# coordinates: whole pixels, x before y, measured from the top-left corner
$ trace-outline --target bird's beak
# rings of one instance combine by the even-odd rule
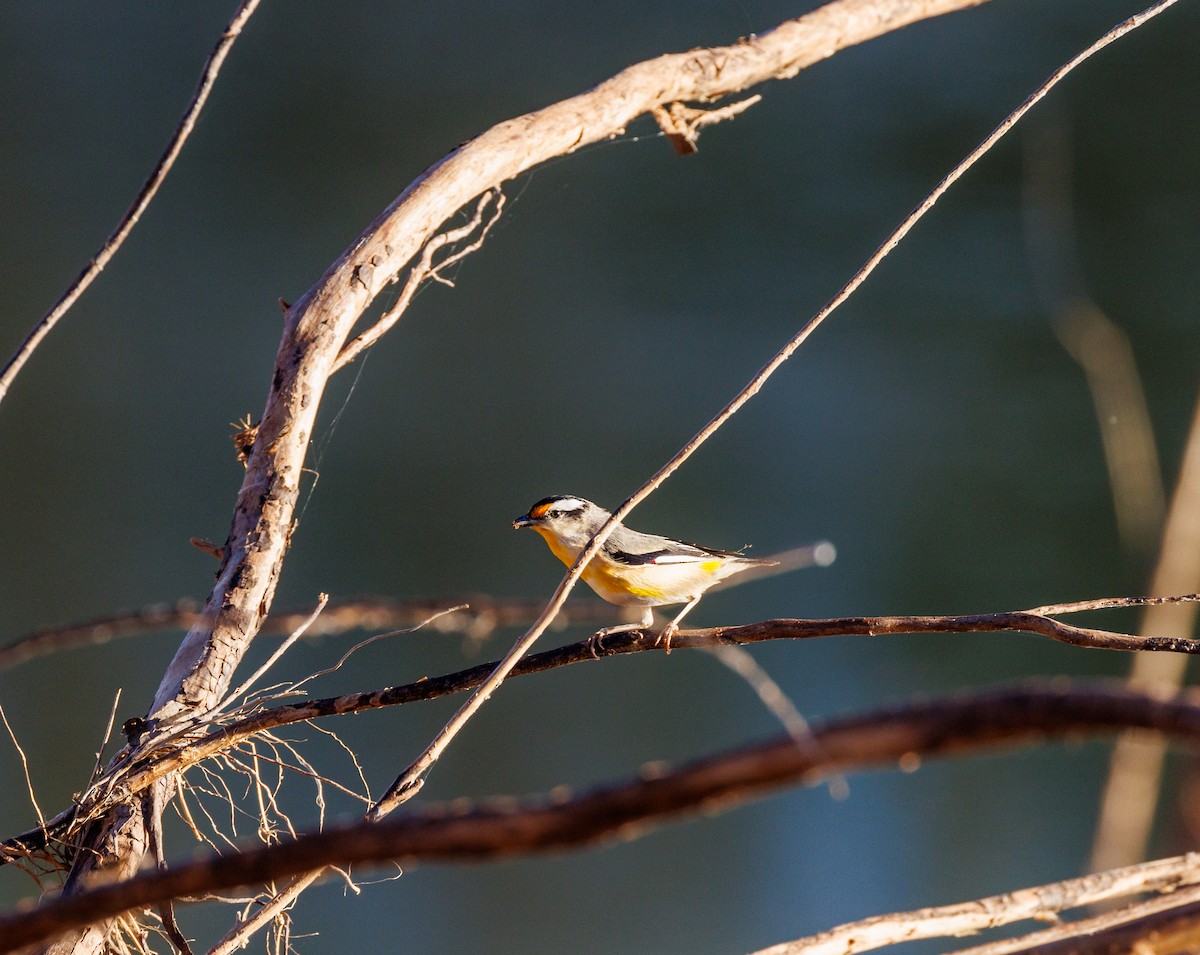
[[[512,525],[514,529],[521,529],[525,527],[530,526],[534,523],[526,513],[513,520]]]

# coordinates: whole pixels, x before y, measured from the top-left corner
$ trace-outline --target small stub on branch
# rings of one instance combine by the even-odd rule
[[[236,429],[232,439],[237,455],[238,461],[245,467],[252,451],[259,425],[252,423],[251,415],[247,414],[244,418],[236,422],[232,422],[230,426]]]
[[[654,107],[652,114],[678,155],[688,155],[698,151],[699,132],[701,128],[736,116],[761,100],[761,95],[756,95],[717,109],[702,109],[675,102],[665,107]]]
[[[220,560],[223,560],[225,555],[224,549],[207,539],[193,536],[189,538],[189,543],[195,548]]]

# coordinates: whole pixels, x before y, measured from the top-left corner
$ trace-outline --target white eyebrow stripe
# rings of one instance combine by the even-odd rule
[[[582,510],[585,505],[580,499],[566,499],[555,502],[552,506],[553,508],[561,511],[564,510],[569,511]]]

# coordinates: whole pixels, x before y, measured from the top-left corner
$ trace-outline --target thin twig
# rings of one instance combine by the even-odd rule
[[[203,714],[205,718],[213,716],[232,705],[234,701],[248,693],[253,686],[286,652],[309,628],[322,612],[329,600],[328,594],[320,593],[316,605],[310,614],[272,653],[265,662],[239,686],[228,694],[217,706]]]
[[[425,244],[418,262],[412,266],[397,300],[374,325],[346,344],[335,360],[331,374],[351,362],[363,351],[375,344],[396,323],[427,278],[447,282],[439,273],[481,247],[492,227],[503,213],[505,197],[498,187],[485,193],[479,200],[471,220],[464,225],[434,236]],[[477,230],[479,234],[467,246],[456,250],[435,266],[432,258],[442,248],[465,239]],[[492,215],[485,222],[483,217],[489,206],[494,204]],[[371,285],[370,280],[363,278],[364,284]]]
[[[16,377],[40,343],[111,260],[142,216],[170,171],[193,129],[215,83],[220,70],[232,46],[261,0],[242,0],[206,62],[195,92],[163,154],[133,202],[112,233],[71,285],[34,327],[0,374],[0,402],[5,397]]]
[[[356,652],[377,641],[399,635],[409,634],[421,630],[445,616],[468,608],[464,604],[439,611],[413,626],[376,634],[356,644],[346,651],[338,661],[331,666],[311,674],[289,685],[280,695],[286,695],[298,692],[303,686],[312,681],[335,672],[341,668]]]
[[[119,687],[115,695],[101,743],[95,758],[95,764],[89,780],[89,785],[95,781],[101,772],[104,751],[111,737],[112,730],[115,723],[116,713],[123,690]]]
[[[955,182],[998,142],[1027,112],[1076,67],[1113,42],[1174,4],[1178,0],[1162,0],[1148,9],[1120,23],[1057,70],[961,161],[893,232],[842,289],[753,377],[749,383],[657,472],[620,505],[580,553],[534,625],[513,646],[490,677],[483,683],[392,785],[371,812],[371,818],[381,818],[416,793],[423,778],[455,736],[502,683],[507,675],[547,628],[587,566],[616,527],[643,500],[657,489],[750,399],[832,313],[852,295]]]
[[[13,745],[17,752],[21,761],[25,780],[29,797],[39,822],[39,827],[44,833],[46,830],[46,822],[45,817],[38,803],[30,774],[27,757],[8,720],[2,705],[0,705],[0,717]]]

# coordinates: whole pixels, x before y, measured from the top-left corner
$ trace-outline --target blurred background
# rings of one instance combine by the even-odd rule
[[[545,494],[572,492],[615,506],[685,442],[843,283],[933,184],[1058,65],[1139,6],[1122,0],[999,1],[887,36],[762,90],[763,103],[702,135],[698,155],[678,158],[651,123],[507,184],[508,212],[449,288],[427,288],[384,342],[333,382],[322,410],[298,529],[276,606],[311,606],[317,595],[548,597],[564,570],[537,538],[512,532],[509,521]],[[642,529],[761,554],[822,538],[837,544],[837,563],[713,594],[690,618],[697,626],[786,616],[981,612],[1147,590],[1154,554],[1120,541],[1096,417],[1084,375],[1056,334],[1060,288],[1079,288],[1130,336],[1168,486],[1174,485],[1200,378],[1200,77],[1194,55],[1200,8],[1186,2],[1086,63],[941,202],[875,276],[629,523]],[[600,3],[305,4],[265,0],[232,55],[175,172],[123,251],[33,358],[0,409],[0,642],[42,627],[207,593],[216,564],[187,538],[225,539],[240,478],[229,423],[262,407],[280,328],[278,297],[293,301],[423,168],[491,124],[566,97],[658,53],[726,43],[816,7],[815,2],[610,0]],[[815,786],[600,850],[479,867],[417,869],[352,896],[334,880],[306,894],[295,915],[299,950],[656,952],[736,953],[881,912],[955,901],[1076,875],[1086,866],[1109,746],[1091,741],[853,776],[845,800]],[[3,356],[9,355],[115,225],[164,146],[235,3],[0,4],[0,192]],[[780,732],[746,685],[707,654],[678,652],[581,666],[506,685],[445,756],[420,798],[535,793],[629,776],[648,760],[681,761]],[[752,653],[811,719],[1024,676],[1124,675],[1130,658],[1014,634],[828,639],[757,647]],[[41,809],[52,815],[86,784],[117,689],[119,720],[143,713],[180,636],[166,631],[40,659],[0,674],[0,702],[27,754]],[[517,634],[502,630],[482,644],[431,630],[376,643],[312,687],[319,696],[405,682],[498,657]],[[333,724],[379,794],[458,704],[450,700]],[[0,739],[0,818],[5,836],[36,824],[15,749]],[[280,667],[281,679],[327,667],[362,634],[303,642]],[[291,733],[317,768],[352,786],[356,772],[339,747],[304,726]],[[184,909],[184,931],[210,944],[233,920],[228,908]],[[1169,797],[1150,850],[1161,855],[1192,844]],[[287,804],[298,828],[316,824],[312,784],[294,779]],[[24,876],[0,871],[6,905],[36,892]],[[177,859],[202,849],[178,826],[169,843]],[[1068,247],[1061,264],[1045,253],[1046,221]],[[349,819],[357,805],[330,792],[330,817]],[[1133,629],[1136,616],[1113,613],[1088,622]],[[1030,181],[1052,182],[1032,214]],[[545,646],[586,635],[578,628],[544,637]]]

